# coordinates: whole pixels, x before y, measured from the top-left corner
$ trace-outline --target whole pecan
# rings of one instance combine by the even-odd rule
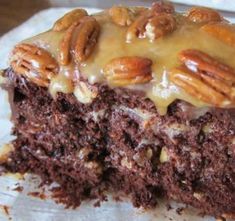
[[[58,65],[56,61],[49,52],[35,45],[34,45],[23,43],[20,44],[15,46],[13,50],[12,55],[10,62],[12,68],[16,73],[21,74],[23,75],[36,84],[43,87],[47,87],[52,77],[56,75],[58,72]]]
[[[105,75],[107,80],[111,85],[118,86],[122,86],[136,84],[141,84],[149,82],[152,78],[152,73],[151,68],[152,62],[151,60],[147,58],[134,56],[129,56],[131,57],[121,57],[113,59],[106,65],[103,71],[104,75]]]
[[[145,38],[147,37],[152,41],[160,37],[162,37],[172,32],[176,29],[176,21],[173,14],[161,13],[157,14],[150,12],[152,11],[147,11],[144,13],[135,20],[129,28],[128,28],[126,37],[127,41],[128,42],[129,42],[138,37],[139,38]]]
[[[67,13],[62,17],[56,21],[52,29],[55,31],[62,31],[70,27],[71,24],[75,22],[80,20],[82,18],[88,15],[87,11],[83,9],[76,9]]]
[[[199,23],[204,22],[215,22],[222,21],[222,18],[219,13],[215,10],[209,8],[203,7],[193,7],[188,11],[187,16],[187,18],[192,21],[195,22]]]
[[[78,21],[73,23],[67,30],[60,44],[59,62],[63,65],[67,65],[70,61],[71,52],[72,53],[74,54],[75,61],[79,63],[87,59],[92,52],[97,42],[100,31],[100,27],[99,24],[94,17],[88,16],[85,17]]]
[[[207,103],[217,106],[223,107],[227,106],[231,106],[235,104],[235,70],[227,65],[223,64],[212,57],[203,52],[197,50],[189,49],[183,51],[179,54],[179,58],[182,63],[180,67],[173,69],[170,73],[170,77],[171,81],[180,87],[193,96]]]

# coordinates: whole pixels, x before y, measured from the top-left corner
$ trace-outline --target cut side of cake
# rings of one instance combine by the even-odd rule
[[[195,7],[184,13],[176,13],[171,3],[157,2],[150,8],[115,6],[98,14],[90,15],[83,9],[75,9],[56,21],[51,30],[24,41],[15,46],[10,57],[10,67],[2,73],[3,80],[2,87],[8,92],[14,126],[12,133],[17,138],[11,143],[13,147],[0,163],[6,172],[32,173],[40,176],[44,185],[55,182],[60,186],[52,191],[56,199],[70,207],[78,207],[84,199],[94,199],[102,202],[107,199],[107,192],[122,196],[128,196],[135,207],[154,208],[160,198],[172,200],[197,208],[203,214],[212,215],[217,218],[235,217],[235,211],[235,31],[234,26],[224,19],[217,11],[207,8]]]

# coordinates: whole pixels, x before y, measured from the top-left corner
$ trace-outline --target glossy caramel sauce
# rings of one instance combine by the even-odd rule
[[[92,53],[86,61],[78,65],[73,63],[68,66],[61,66],[59,75],[63,75],[53,80],[49,88],[53,96],[59,91],[66,93],[73,93],[73,87],[69,79],[76,77],[79,78],[80,75],[88,79],[89,83],[107,83],[103,73],[103,69],[108,62],[112,59],[124,56],[139,56],[151,59],[153,63],[152,68],[152,72],[153,80],[147,84],[143,84],[127,86],[127,88],[135,89],[144,91],[147,97],[151,99],[156,105],[161,114],[165,113],[168,105],[176,99],[181,99],[189,102],[197,107],[204,107],[209,105],[191,96],[168,80],[168,73],[171,68],[178,66],[179,62],[177,57],[179,52],[185,49],[198,49],[216,58],[222,62],[234,68],[235,68],[235,48],[230,46],[200,30],[200,27],[204,24],[200,24],[189,21],[183,14],[176,14],[177,26],[175,31],[161,38],[155,40],[151,42],[148,38],[142,39],[137,38],[128,43],[126,37],[127,27],[119,26],[113,23],[106,11],[101,13],[93,15],[100,24],[101,30],[97,45]],[[65,32],[57,32],[50,30],[25,41],[27,43],[33,43],[49,51],[57,60],[59,55],[59,45]]]

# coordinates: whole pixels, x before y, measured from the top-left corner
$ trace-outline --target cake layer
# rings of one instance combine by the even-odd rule
[[[135,207],[153,208],[156,204],[158,199],[164,197],[188,204],[199,209],[202,213],[209,214],[219,217],[225,214],[234,214],[235,208],[235,165],[234,138],[235,126],[233,109],[225,110],[214,108],[196,108],[186,102],[178,100],[170,105],[166,115],[159,115],[154,103],[143,95],[143,92],[126,89],[111,89],[105,85],[95,84],[97,95],[91,104],[81,104],[73,94],[67,94],[59,93],[57,97],[53,99],[47,89],[36,85],[28,81],[8,68],[4,75],[8,78],[8,83],[5,87],[11,96],[11,106],[13,111],[14,133],[17,137],[13,142],[15,149],[2,165],[9,171],[23,173],[28,172],[40,175],[44,183],[57,182],[60,186],[54,196],[67,205],[76,207],[85,199],[94,199],[105,200],[107,192],[115,192],[121,195],[129,195]]]

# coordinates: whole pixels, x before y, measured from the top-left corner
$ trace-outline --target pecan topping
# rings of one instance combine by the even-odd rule
[[[183,65],[177,68],[173,69],[170,73],[170,77],[171,81],[183,89],[190,94],[205,102],[213,105],[222,107],[226,106],[230,106],[235,104],[235,70],[228,66],[216,60],[203,52],[196,50],[184,50],[178,55]]]
[[[150,19],[145,28],[146,28],[146,36],[152,41],[156,39],[164,36],[174,31],[176,27],[176,23],[175,18],[171,15],[165,14],[161,14],[161,15],[153,17],[154,18]]]
[[[111,84],[115,86],[122,86],[134,84],[141,84],[149,82],[152,78],[152,74],[151,69],[152,62],[150,59],[141,57],[134,56],[132,57],[121,57],[113,59],[106,65],[103,71],[105,76],[106,76],[107,80]]]
[[[70,57],[71,51],[74,55],[75,59],[75,61],[79,63],[87,59],[88,57],[92,52],[97,42],[98,36],[99,36],[100,28],[99,24],[94,17],[86,16],[79,21],[72,24],[67,30],[61,42],[60,47],[59,62],[63,65],[67,65],[70,61]]]
[[[162,13],[158,14],[155,14],[150,11],[149,11],[145,13],[144,13],[136,19],[128,29],[127,32],[127,42],[129,42],[137,37],[140,38],[145,38],[147,37],[152,41],[160,37],[162,37],[174,31],[176,27],[176,21],[173,15],[171,14]]]
[[[157,14],[162,13],[173,14],[175,11],[174,7],[172,3],[163,1],[158,1],[160,2],[153,3],[152,8],[151,7],[152,12],[157,13]]]
[[[129,8],[125,7],[117,6],[113,6],[113,7],[109,9],[109,14],[111,17],[114,23],[121,26],[128,26],[132,23],[134,18],[134,14]]]
[[[51,55],[50,53],[43,49],[35,45],[25,44],[27,43],[24,43],[17,45],[14,49],[12,53],[12,57],[10,62],[12,67],[15,72],[23,75],[29,79],[36,84],[43,87],[47,87],[52,77],[56,75],[58,71],[58,65],[56,61]]]
[[[89,15],[88,14],[86,10],[82,9],[76,9],[67,13],[62,17],[58,20],[56,21],[53,27],[53,30],[56,31],[62,31],[68,28],[72,25],[73,22],[78,21],[85,16]]]
[[[231,25],[232,24],[222,23],[210,23],[205,25],[200,29],[206,32],[210,35],[225,43],[234,47],[235,47],[235,26]]]
[[[79,62],[86,60],[93,50],[97,42],[98,37],[100,32],[100,28],[99,24],[94,17],[85,17],[87,18],[83,19],[78,28],[78,34],[76,40],[77,38],[75,45],[75,50],[74,52],[76,61]]]
[[[120,26],[128,26],[132,24],[136,17],[140,15],[146,11],[147,11],[147,8],[141,7],[129,7],[131,8],[120,6],[113,6],[113,7],[109,9],[109,14],[111,18],[114,23]]]
[[[193,7],[188,11],[187,15],[187,18],[192,21],[195,22],[199,23],[206,22],[215,22],[222,21],[222,18],[219,13],[215,10],[209,8],[203,7]]]

